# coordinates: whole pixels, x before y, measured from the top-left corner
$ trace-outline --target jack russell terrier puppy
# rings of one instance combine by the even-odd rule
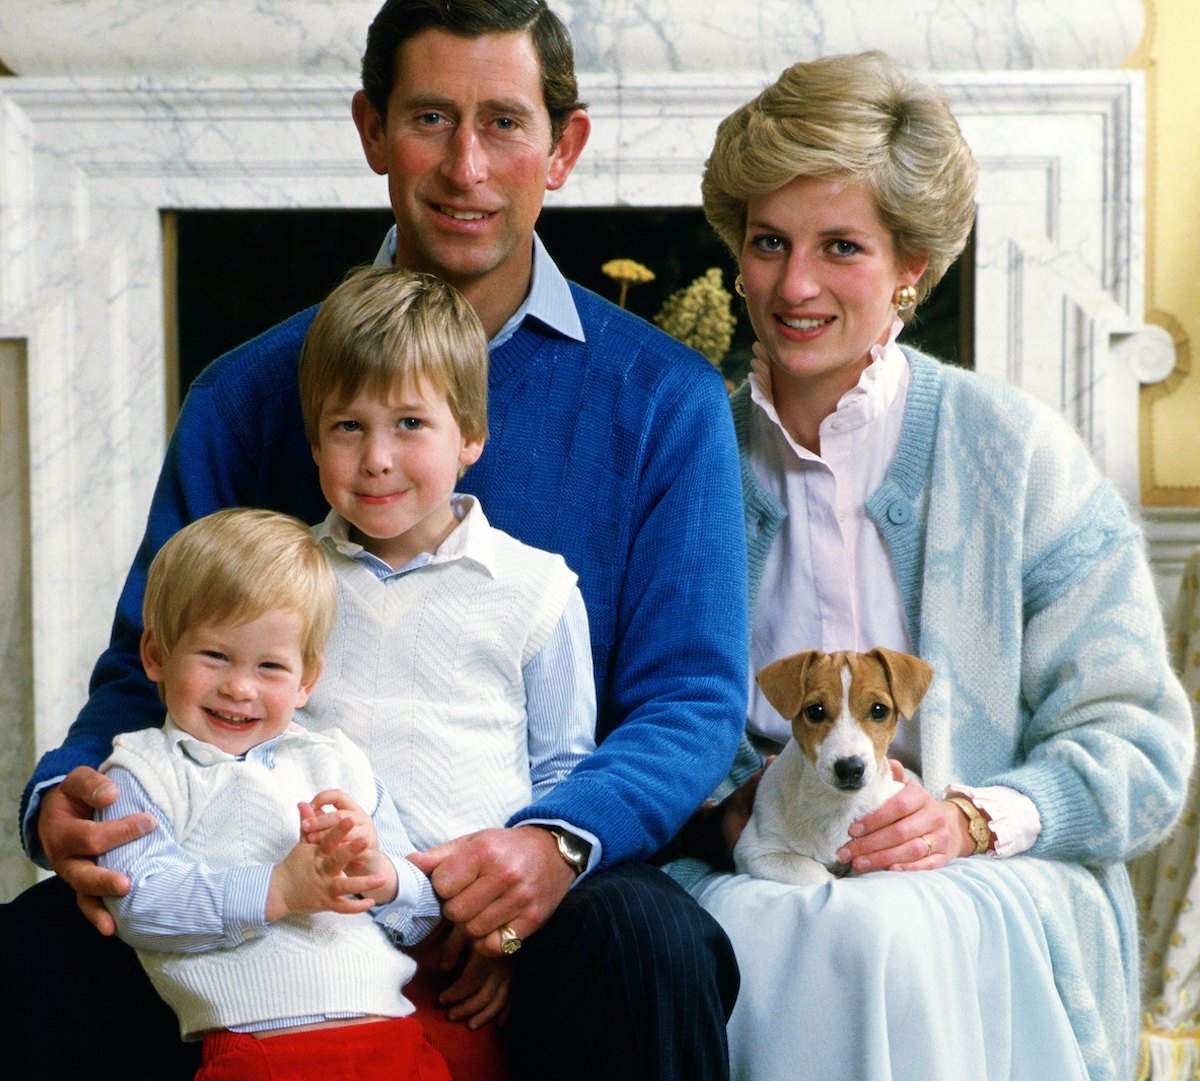
[[[732,854],[737,872],[791,884],[814,884],[828,880],[839,867],[834,853],[848,841],[850,824],[879,806],[904,786],[892,777],[886,754],[901,715],[910,719],[931,684],[933,670],[924,660],[878,647],[866,653],[806,651],[774,662],[757,673],[757,683],[770,704],[792,724],[793,736],[763,775],[756,794],[753,812]]]

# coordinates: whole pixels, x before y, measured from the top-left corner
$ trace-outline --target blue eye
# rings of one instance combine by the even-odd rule
[[[832,243],[831,247],[835,254],[843,256],[856,254],[860,249],[858,245],[846,240],[837,240]]]
[[[777,252],[782,250],[784,242],[780,237],[773,235],[764,235],[754,238],[751,243],[754,248],[763,252]]]
[[[420,418],[412,417],[404,417],[399,422],[400,427],[406,431],[415,431],[421,428],[423,423]]]

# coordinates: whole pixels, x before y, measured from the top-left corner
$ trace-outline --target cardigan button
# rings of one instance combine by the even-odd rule
[[[886,512],[887,517],[890,522],[896,525],[902,525],[907,523],[912,516],[912,509],[910,504],[905,500],[897,499],[889,503]]]

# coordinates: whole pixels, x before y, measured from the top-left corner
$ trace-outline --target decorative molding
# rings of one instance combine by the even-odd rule
[[[1145,507],[1141,515],[1157,590],[1165,615],[1172,612],[1179,590],[1179,585],[1184,567],[1193,550],[1200,546],[1200,507]]]
[[[1148,387],[1141,397],[1139,457],[1141,474],[1143,503],[1148,506],[1165,507],[1170,506],[1200,508],[1200,486],[1172,486],[1160,483],[1153,421],[1155,404],[1172,393],[1191,372],[1191,346],[1187,332],[1178,319],[1166,312],[1155,310],[1147,314],[1147,324],[1159,330],[1169,340],[1174,368],[1159,384]],[[1195,445],[1186,448],[1195,454]]]

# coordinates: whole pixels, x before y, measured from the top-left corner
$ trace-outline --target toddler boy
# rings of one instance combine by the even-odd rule
[[[214,513],[185,527],[162,548],[149,570],[144,605],[143,664],[168,709],[165,726],[118,736],[105,768],[122,794],[105,816],[150,810],[160,822],[156,830],[103,856],[102,863],[127,875],[133,885],[126,897],[106,899],[122,937],[133,946],[157,991],[176,1012],[184,1038],[205,1037],[202,1080],[329,1077],[353,1062],[358,1077],[450,1078],[444,1062],[426,1040],[402,991],[416,964],[395,946],[421,940],[439,921],[439,906],[427,878],[403,857],[414,850],[391,798],[358,748],[336,729],[314,734],[293,722],[293,712],[307,701],[321,671],[323,650],[336,614],[336,588],[324,552],[304,524],[275,512],[237,509]]]

